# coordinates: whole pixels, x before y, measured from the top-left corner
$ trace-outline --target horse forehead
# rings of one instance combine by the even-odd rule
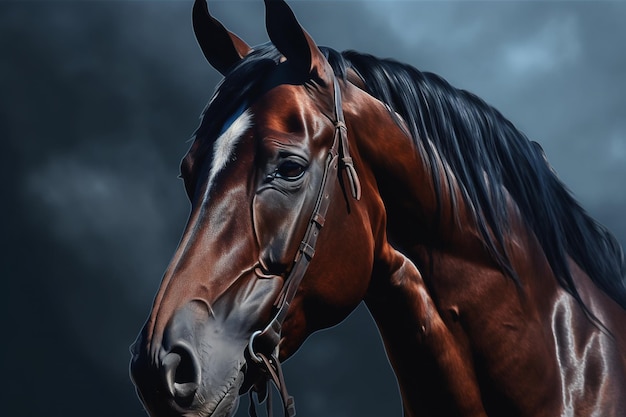
[[[283,85],[269,91],[254,105],[249,107],[245,104],[239,107],[224,123],[216,140],[213,145],[213,156],[209,173],[207,191],[211,189],[218,174],[230,163],[236,160],[236,148],[246,133],[254,124],[261,130],[289,131],[303,128],[310,113],[310,103],[306,102],[306,93],[301,89]]]
[[[237,145],[248,130],[252,125],[253,116],[251,111],[242,106],[226,120],[221,130],[220,134],[214,143],[213,148],[213,157],[209,173],[207,190],[211,189],[217,175],[231,162],[235,160],[235,150]]]
[[[255,121],[255,126],[262,135],[268,132],[306,132],[312,129],[318,129],[320,124],[327,120],[320,108],[324,107],[319,102],[321,98],[307,90],[305,86],[283,84],[270,90],[257,100],[252,107]]]
[[[276,132],[293,132],[297,131],[306,132],[310,129],[317,130],[320,120],[325,119],[314,103],[311,97],[302,86],[281,85],[272,89],[265,94],[253,105],[249,107],[245,104],[238,108],[224,123],[218,137],[213,144],[213,155],[207,183],[207,193],[210,191],[219,173],[225,169],[228,164],[236,160],[236,149],[241,140],[254,124],[260,133],[271,131]]]

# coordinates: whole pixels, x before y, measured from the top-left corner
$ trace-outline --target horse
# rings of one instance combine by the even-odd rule
[[[339,52],[316,44],[283,0],[266,0],[266,27],[271,42],[252,48],[211,15],[205,0],[195,0],[192,17],[196,38],[206,58],[224,77],[204,111],[192,144],[181,164],[181,174],[192,209],[179,244],[161,282],[148,319],[131,348],[131,376],[140,399],[151,416],[233,416],[241,394],[256,393],[259,402],[269,402],[272,382],[279,391],[285,415],[295,416],[295,403],[287,392],[281,366],[313,332],[339,323],[363,301],[374,319],[399,384],[404,416],[623,416],[626,411],[626,265],[622,249],[610,232],[589,216],[554,173],[538,143],[532,142],[498,111],[467,91],[456,89],[440,77],[400,62],[351,51]]]

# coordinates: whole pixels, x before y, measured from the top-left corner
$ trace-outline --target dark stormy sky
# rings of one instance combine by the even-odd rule
[[[219,79],[217,73],[206,64],[194,40],[190,22],[191,1],[0,1],[0,165],[2,228],[2,309],[0,333],[2,386],[0,416],[31,416],[143,416],[143,412],[128,378],[128,348],[147,315],[153,295],[186,221],[188,205],[177,170],[201,111]],[[441,75],[455,85],[474,92],[502,111],[529,137],[541,143],[555,169],[587,209],[626,243],[626,58],[626,2],[450,1],[433,2],[355,1],[293,1],[293,9],[319,44],[395,58]],[[401,415],[397,389],[374,327],[362,307],[340,326],[313,336],[287,365],[287,379],[301,416],[321,415],[326,417]],[[265,42],[262,1],[212,2],[213,14],[252,45]],[[245,400],[238,415],[245,416]]]

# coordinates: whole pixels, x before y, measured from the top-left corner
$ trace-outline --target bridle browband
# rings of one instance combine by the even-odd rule
[[[334,121],[335,130],[333,143],[328,152],[326,159],[324,172],[314,208],[309,221],[308,226],[294,259],[291,269],[276,303],[276,313],[267,326],[262,330],[255,331],[251,336],[247,348],[248,353],[253,365],[259,368],[263,372],[265,386],[254,385],[250,392],[250,407],[249,412],[252,417],[257,416],[252,394],[255,390],[261,399],[261,391],[267,395],[267,409],[268,417],[272,415],[271,406],[271,396],[268,384],[272,381],[280,393],[283,404],[285,416],[292,417],[296,415],[294,400],[287,392],[280,363],[278,357],[282,326],[291,303],[314,255],[317,241],[320,232],[324,225],[331,198],[338,178],[339,167],[345,168],[353,199],[359,200],[361,196],[361,186],[350,154],[345,121],[342,106],[341,92],[337,78],[333,76],[334,98]]]

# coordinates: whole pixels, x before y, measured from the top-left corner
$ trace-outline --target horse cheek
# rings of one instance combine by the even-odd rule
[[[285,195],[273,190],[266,190],[256,195],[252,206],[254,230],[259,250],[259,260],[265,270],[274,273],[282,273],[290,266],[294,258],[297,247],[294,242],[298,238],[297,234],[302,228],[298,227],[300,211],[304,199],[294,199],[290,201]]]

